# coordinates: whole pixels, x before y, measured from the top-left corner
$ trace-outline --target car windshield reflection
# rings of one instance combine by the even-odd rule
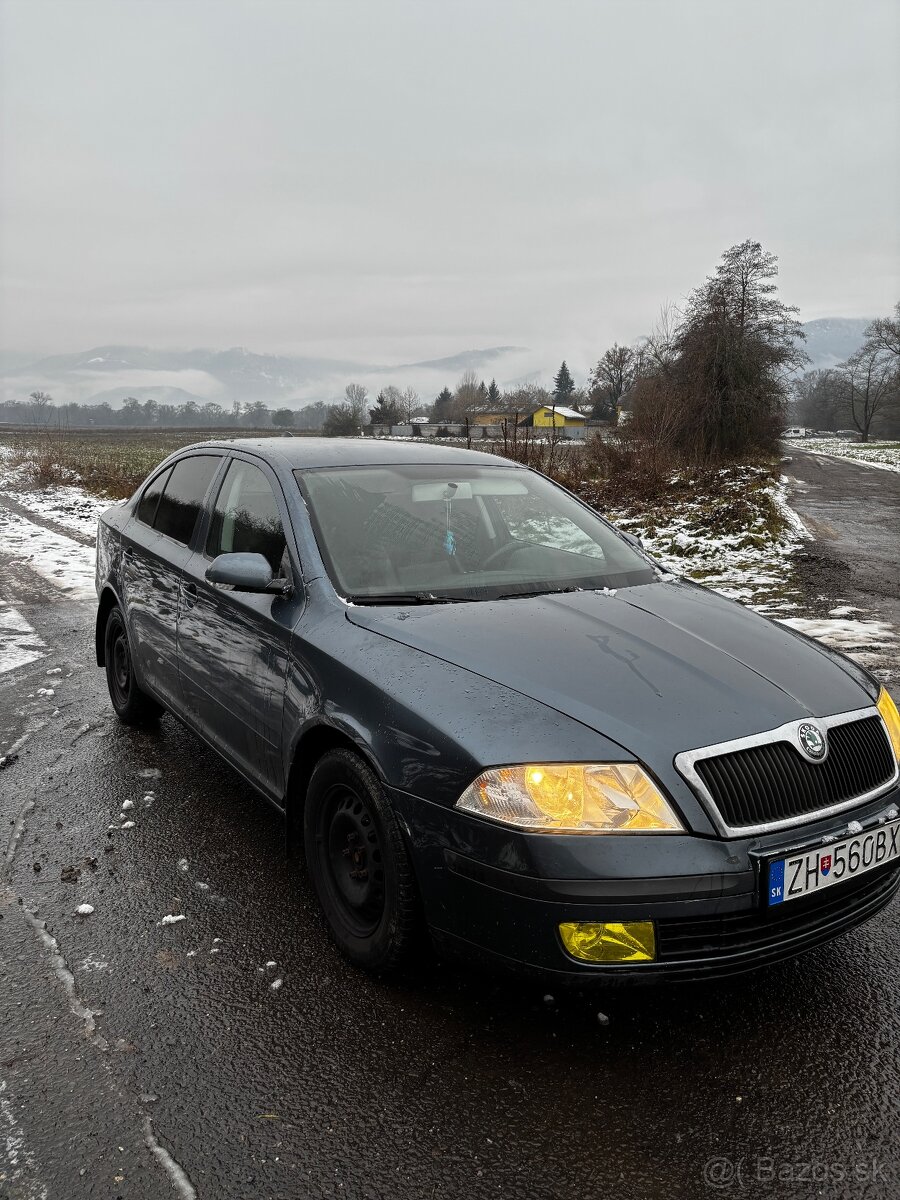
[[[353,603],[416,604],[503,599],[570,591],[625,587],[652,581],[655,573],[644,557],[595,514],[544,477],[530,471],[506,467],[455,467],[426,465],[325,468],[295,472],[311,515],[319,547],[335,589]]]

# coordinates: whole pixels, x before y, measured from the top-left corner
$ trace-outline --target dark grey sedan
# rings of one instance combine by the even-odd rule
[[[638,544],[542,475],[489,454],[410,443],[296,438],[203,443],[167,458],[130,501],[103,514],[97,544],[97,660],[106,670],[113,707],[125,722],[151,720],[167,709],[222,755],[285,815],[287,830],[301,835],[312,885],[337,944],[356,964],[383,970],[406,958],[425,938],[511,966],[604,981],[733,972],[792,955],[858,925],[890,902],[900,882],[900,718],[890,697],[862,667],[697,585],[667,576]]]

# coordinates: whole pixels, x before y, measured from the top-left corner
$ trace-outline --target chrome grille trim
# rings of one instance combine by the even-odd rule
[[[675,767],[691,786],[704,804],[718,832],[725,837],[747,837],[805,825],[847,811],[878,798],[895,786],[900,778],[900,763],[895,762],[894,775],[875,789],[813,812],[757,825],[731,826],[723,818],[713,798],[696,769],[698,761],[757,746],[785,741],[797,748],[799,726],[806,724],[816,725],[821,731],[866,718],[877,717],[890,746],[890,740],[886,726],[877,706],[872,706],[822,718],[805,717],[757,734],[679,753],[674,760]]]

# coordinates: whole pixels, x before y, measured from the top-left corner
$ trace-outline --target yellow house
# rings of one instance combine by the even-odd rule
[[[539,408],[530,416],[519,424],[543,428],[554,427],[566,427],[583,426],[587,420],[587,416],[571,408],[563,406],[551,406],[547,405]]]

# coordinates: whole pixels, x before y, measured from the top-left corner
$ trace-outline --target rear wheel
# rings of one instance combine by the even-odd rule
[[[335,942],[353,964],[375,971],[386,971],[408,958],[419,933],[419,904],[412,867],[395,817],[374,773],[356,754],[340,748],[326,753],[316,766],[310,779],[304,812],[304,835],[306,858],[311,881]]]
[[[113,707],[120,720],[126,724],[142,724],[158,719],[164,710],[161,705],[140,688],[135,677],[129,639],[121,610],[116,606],[111,609],[107,619],[104,638],[104,655],[108,689]]]

